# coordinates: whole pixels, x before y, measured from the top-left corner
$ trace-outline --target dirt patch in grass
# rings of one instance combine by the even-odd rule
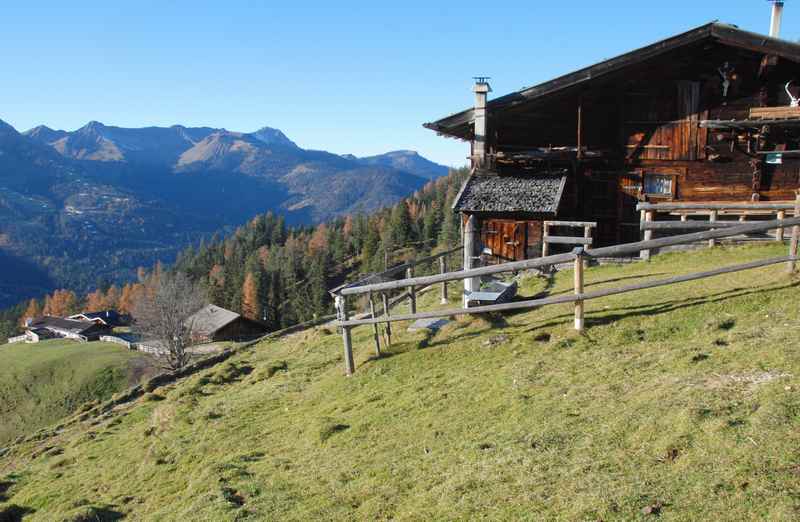
[[[711,389],[716,389],[734,386],[742,386],[751,391],[759,386],[773,381],[778,379],[791,378],[793,374],[779,371],[754,371],[743,373],[714,375],[704,381],[704,386]]]

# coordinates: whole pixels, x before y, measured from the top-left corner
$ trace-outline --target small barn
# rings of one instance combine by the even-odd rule
[[[242,341],[256,338],[267,332],[267,328],[263,323],[249,319],[239,314],[212,304],[209,304],[187,319],[186,324],[192,331],[193,342],[232,341]]]

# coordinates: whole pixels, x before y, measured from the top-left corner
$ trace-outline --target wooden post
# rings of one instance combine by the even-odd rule
[[[544,221],[543,225],[542,248],[542,257],[547,257],[549,254],[549,247],[548,243],[549,231],[550,225]]]
[[[588,239],[592,237],[591,227],[587,225],[588,226],[584,226],[584,238]],[[587,257],[584,263],[584,268],[588,268],[589,261]],[[583,244],[584,248],[587,249],[589,248],[589,244]]]
[[[784,239],[784,229],[783,227],[779,227],[776,231],[776,241],[781,241],[781,243]],[[784,210],[781,210],[777,212],[777,220],[781,220],[785,219],[785,214],[786,214]]]
[[[475,215],[469,215],[464,230],[464,239],[463,243],[464,253],[464,270],[469,270],[475,268],[477,263],[475,263],[477,247],[479,240],[477,219]],[[469,294],[480,289],[480,282],[479,278],[468,278],[464,280],[464,291],[463,306],[467,308]]]
[[[797,257],[798,249],[798,241],[800,241],[800,226],[794,225],[792,228],[792,233],[789,251],[789,255],[793,257]],[[800,214],[800,191],[797,191],[794,209],[794,217],[797,218]],[[793,273],[795,269],[796,261],[794,260],[789,261],[787,266],[789,273]]]
[[[448,304],[448,297],[447,282],[441,282],[441,295],[440,304]],[[446,256],[439,257],[440,273],[441,274],[447,273],[447,267]]]
[[[582,106],[582,96],[579,99],[577,110],[577,143],[576,160],[581,161],[583,157],[582,151],[583,145],[582,126],[582,119],[583,115]]]
[[[383,311],[384,315],[388,318],[390,315],[389,299],[385,291],[382,295]],[[391,322],[387,322],[385,325],[386,330],[385,330],[387,338],[387,345],[391,346],[391,334],[392,336],[391,327]]]
[[[352,348],[351,327],[344,326],[342,330],[344,349],[345,367],[346,375],[351,376],[354,372],[354,364]],[[346,298],[343,296],[336,296],[335,300],[338,313],[341,321],[347,321],[349,318],[347,309]]]
[[[574,268],[574,291],[575,295],[583,294],[584,290],[583,279],[584,265],[583,267],[584,257],[584,250],[582,247],[578,247],[573,251],[575,255]],[[583,300],[575,301],[575,307],[574,311],[575,321],[574,327],[579,332],[583,332],[584,328],[584,304]]]
[[[408,287],[409,301],[409,314],[416,314],[416,295],[414,285]],[[406,278],[409,279],[414,277],[414,272],[413,267],[408,267],[406,270]]]
[[[644,222],[653,222],[654,212],[655,211],[649,210],[647,211],[643,211]],[[642,250],[640,253],[640,259],[649,261],[651,253],[649,249],[647,250]],[[644,230],[644,241],[648,241],[652,239],[652,230]]]
[[[710,211],[709,220],[712,221],[717,221],[718,217],[718,211],[716,210],[712,210]],[[713,239],[709,239],[708,245],[711,249],[712,248],[716,245],[716,240],[712,238]],[[716,230],[712,228],[711,230]]]
[[[379,327],[378,323],[374,323],[373,325],[375,348],[376,352],[376,356],[380,357],[381,355],[380,340]],[[374,319],[376,318],[374,301],[372,293],[370,291],[369,296],[369,302],[371,318]]]

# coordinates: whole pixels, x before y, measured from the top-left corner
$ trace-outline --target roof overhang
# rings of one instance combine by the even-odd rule
[[[713,40],[727,46],[780,57],[800,63],[800,44],[742,30],[735,26],[716,22],[712,22],[683,33],[556,78],[543,83],[508,94],[490,101],[487,105],[488,111],[493,114],[555,94],[575,86],[601,78],[630,66],[637,64],[682,47],[706,40]],[[469,139],[471,135],[471,124],[474,118],[473,109],[469,108],[436,121],[423,124],[424,127],[435,131],[440,134],[462,139]]]

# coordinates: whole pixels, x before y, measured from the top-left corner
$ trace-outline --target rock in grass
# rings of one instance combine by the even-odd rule
[[[504,334],[492,336],[487,339],[483,341],[482,346],[487,347],[492,347],[507,343],[509,340],[509,336]]]

